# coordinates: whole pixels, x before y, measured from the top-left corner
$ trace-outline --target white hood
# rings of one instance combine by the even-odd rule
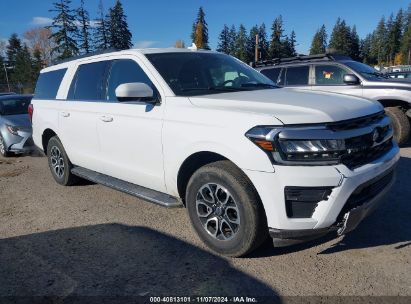
[[[285,124],[294,124],[313,123],[332,122],[350,119],[373,114],[383,110],[383,107],[377,102],[360,98],[337,94],[283,88],[281,89],[274,89],[234,92],[202,96],[190,97],[190,101],[196,106],[231,111],[237,111],[269,115],[272,115]]]

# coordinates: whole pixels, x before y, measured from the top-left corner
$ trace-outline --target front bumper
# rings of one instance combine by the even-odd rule
[[[314,167],[308,166],[275,166],[275,172],[273,173],[245,170],[258,192],[265,209],[271,236],[278,239],[298,239],[309,240],[339,229],[337,225],[344,207],[351,196],[360,186],[393,170],[400,157],[398,147],[395,143],[393,148],[387,153],[378,159],[351,171],[345,165],[329,166],[318,166]],[[284,191],[286,186],[303,187],[331,187],[332,191],[328,199],[318,202],[311,217],[307,218],[289,218],[287,215]],[[374,209],[385,193],[390,190],[393,180],[376,195],[364,204],[364,210],[358,218],[360,219],[357,224]]]
[[[34,143],[32,139],[32,134],[31,130],[27,130],[29,131],[18,131],[18,134],[16,135],[8,133],[6,136],[3,136],[6,146],[6,150],[9,152],[20,153],[24,153],[32,151],[35,148]]]

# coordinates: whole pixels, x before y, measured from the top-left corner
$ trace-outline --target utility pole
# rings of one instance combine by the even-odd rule
[[[6,66],[4,62],[3,63],[3,67],[5,72],[8,89],[8,92],[11,92],[10,87],[8,76],[8,74]]]
[[[259,60],[259,35],[257,34],[255,38],[255,62],[258,62]]]

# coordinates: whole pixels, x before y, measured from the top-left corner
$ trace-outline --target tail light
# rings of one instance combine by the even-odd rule
[[[32,123],[32,119],[34,110],[34,108],[32,104],[30,104],[28,108],[28,113],[31,124]]]

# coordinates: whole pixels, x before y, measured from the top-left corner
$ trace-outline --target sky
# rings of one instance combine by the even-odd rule
[[[345,19],[348,24],[357,26],[357,30],[361,38],[375,29],[378,22],[383,15],[387,17],[392,13],[396,14],[399,8],[407,8],[411,0],[330,0],[326,1],[310,0],[217,0],[121,0],[127,16],[130,29],[133,35],[133,42],[135,47],[169,47],[174,45],[176,40],[182,39],[188,47],[191,43],[190,37],[192,25],[200,5],[204,8],[209,30],[209,41],[212,49],[217,48],[218,36],[224,24],[235,25],[244,24],[248,30],[255,24],[265,23],[268,31],[275,17],[281,14],[284,20],[285,34],[289,34],[293,29],[297,33],[297,53],[307,53],[314,33],[321,25],[325,23],[329,36],[338,17]],[[0,40],[7,39],[13,32],[21,35],[30,28],[48,25],[54,13],[49,11],[52,7],[53,0],[0,0]],[[99,0],[85,0],[85,5],[91,17],[95,19]],[[114,4],[115,0],[102,0],[106,10]],[[80,0],[72,0],[72,8],[78,7]]]

